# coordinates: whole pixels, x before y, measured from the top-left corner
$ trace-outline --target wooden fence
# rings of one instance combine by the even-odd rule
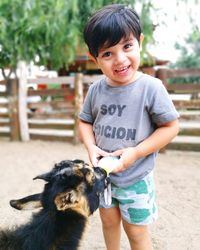
[[[14,80],[9,80],[6,85],[5,81],[0,81],[0,95],[1,99],[0,104],[0,136],[3,137],[8,137],[12,139],[10,140],[18,140],[20,139],[19,134],[19,125],[17,108],[18,104],[18,90],[17,81],[13,79]]]
[[[95,80],[103,77],[101,75],[91,76],[84,75],[80,73],[78,73],[73,76],[60,77],[56,78],[49,78],[27,79],[22,83],[13,79],[10,82],[8,86],[2,80],[0,83],[4,90],[0,92],[0,97],[4,97],[4,100],[0,102],[0,134],[1,138],[10,138],[10,140],[20,140],[25,141],[31,139],[52,140],[78,142],[78,135],[77,131],[78,121],[78,116],[83,101],[83,97],[86,93],[89,85]],[[33,86],[34,89],[29,89],[29,86]],[[24,87],[24,82],[26,86]]]
[[[6,84],[4,80],[0,82],[1,91],[0,96],[4,100],[0,102],[0,134],[1,138],[5,137],[11,140],[27,140],[31,139],[52,140],[78,142],[77,126],[78,122],[78,114],[89,85],[94,81],[102,77],[102,75],[89,76],[78,73],[72,76],[53,78],[47,78],[27,79],[21,75],[21,81],[11,80]],[[179,98],[173,98],[174,103],[181,115],[181,124],[184,124],[181,128],[180,137],[182,136],[183,144],[176,141],[169,146],[173,148],[200,150],[200,100],[199,96],[200,90],[200,84],[169,84],[168,81],[170,78],[194,76],[200,76],[200,69],[176,70],[161,68],[154,70],[156,76],[162,80],[170,94]],[[191,136],[196,143],[190,143],[186,137]],[[190,96],[187,99],[181,98],[184,93]],[[38,86],[33,89],[28,89],[28,86]]]
[[[173,143],[168,144],[168,148],[175,149],[187,150],[200,151],[200,82],[196,83],[184,83],[186,84],[176,83],[170,84],[169,81],[170,79],[195,77],[200,77],[200,69],[176,69],[178,70],[162,68],[164,69],[158,69],[156,73],[156,77],[160,78],[171,96],[176,108],[180,114],[180,131],[179,135],[173,141]]]

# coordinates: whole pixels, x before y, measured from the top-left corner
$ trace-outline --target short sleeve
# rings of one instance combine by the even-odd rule
[[[90,88],[89,88],[84,101],[82,109],[79,115],[79,118],[84,121],[92,124],[93,123],[92,110],[92,106],[91,102],[92,96],[92,89],[90,85]]]
[[[166,89],[162,83],[162,82],[159,81],[154,91],[153,90],[153,94],[151,97],[149,111],[153,121],[155,123],[158,125],[161,125],[171,121],[176,120],[179,116],[178,112],[177,112],[173,103]]]

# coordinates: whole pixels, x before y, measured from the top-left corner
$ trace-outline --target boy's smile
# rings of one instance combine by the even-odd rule
[[[106,75],[108,79],[108,83],[113,86],[117,86],[126,85],[136,80],[138,75],[137,71],[140,63],[140,46],[136,38],[131,34],[128,39],[122,38],[119,43],[111,47],[107,48],[101,48],[97,57],[96,61],[102,72]],[[143,38],[141,35],[141,43]]]

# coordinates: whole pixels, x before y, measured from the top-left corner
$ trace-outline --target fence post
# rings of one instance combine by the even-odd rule
[[[167,69],[165,68],[161,68],[157,70],[156,73],[156,77],[160,79],[163,83],[166,88],[167,84]]]
[[[165,68],[159,68],[161,69],[157,69],[156,73],[156,77],[160,79],[165,87],[167,88],[167,69]],[[165,153],[166,151],[166,146],[162,148],[158,151],[161,153]]]
[[[8,104],[8,110],[10,122],[10,140],[13,141],[19,141],[20,139],[19,128],[18,109],[18,80],[16,79],[8,79],[7,82],[7,86]]]
[[[82,107],[83,101],[83,74],[81,73],[77,73],[76,72],[74,81],[75,95],[75,112],[74,117],[75,121],[74,128],[74,142],[76,145],[79,141],[78,128],[78,117]]]
[[[19,123],[21,139],[23,141],[29,141],[30,139],[28,124],[27,109],[27,77],[26,64],[24,61],[20,61],[18,64],[19,74],[19,103],[18,101],[19,109]]]

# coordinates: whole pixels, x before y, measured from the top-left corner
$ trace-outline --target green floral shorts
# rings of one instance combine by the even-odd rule
[[[111,185],[112,199],[112,204],[109,206],[105,205],[103,197],[101,197],[100,202],[100,207],[104,208],[108,208],[118,206],[120,210],[122,218],[127,222],[131,224],[142,225],[146,225],[150,224],[156,220],[158,216],[156,203],[155,202],[155,187],[154,183],[153,172],[152,172],[146,176],[142,179],[130,186],[123,188],[118,187],[113,184]]]

